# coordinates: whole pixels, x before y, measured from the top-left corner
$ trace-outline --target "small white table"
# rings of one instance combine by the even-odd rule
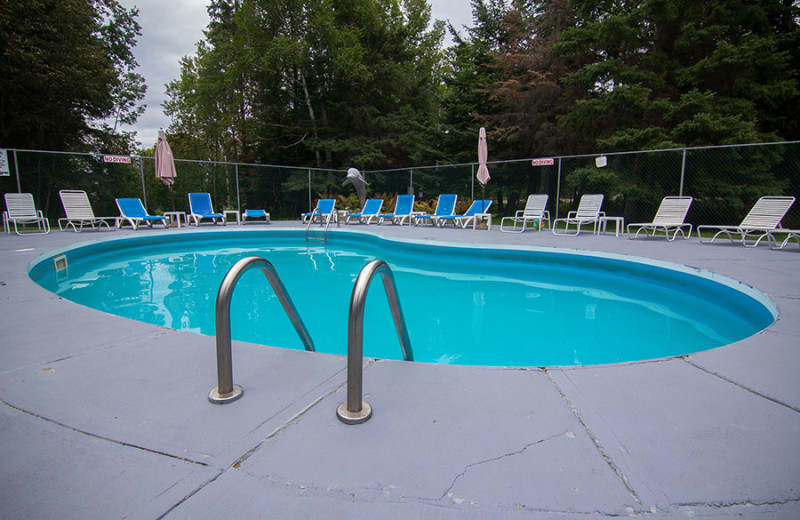
[[[606,232],[607,222],[615,222],[615,236],[619,236],[621,228],[624,232],[624,217],[606,216],[601,216],[598,223],[597,234],[601,232]]]
[[[473,222],[473,230],[477,229],[478,219],[481,219],[481,224],[485,218],[487,222],[487,230],[491,230],[492,220],[492,213],[476,213]]]
[[[184,221],[184,225],[188,225],[188,217],[185,212],[181,211],[167,211],[163,212],[163,216],[167,217],[169,220],[170,227],[174,221],[177,225],[177,229],[181,227],[181,217]]]
[[[240,215],[238,211],[239,210],[223,210],[222,212],[224,217],[227,222],[229,218],[229,215],[233,215],[235,220],[238,225],[241,225]]]

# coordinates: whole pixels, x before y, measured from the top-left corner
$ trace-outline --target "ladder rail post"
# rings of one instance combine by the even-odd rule
[[[347,382],[347,399],[337,407],[337,416],[344,424],[360,424],[369,420],[372,414],[371,406],[363,400],[363,317],[368,289],[375,274],[380,273],[405,361],[413,361],[413,353],[391,269],[385,261],[376,259],[367,264],[362,270],[356,281],[351,295],[348,325]]]
[[[255,267],[260,269],[275,292],[307,351],[314,351],[315,347],[307,330],[273,265],[264,258],[254,256],[244,258],[235,263],[224,277],[218,292],[215,308],[216,346],[218,386],[210,391],[208,397],[209,401],[215,404],[224,404],[235,401],[243,395],[243,387],[233,384],[230,314],[230,309],[233,291],[240,277],[248,270]]]

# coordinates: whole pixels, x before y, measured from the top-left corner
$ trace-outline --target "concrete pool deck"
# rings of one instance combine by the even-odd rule
[[[446,228],[353,225],[344,228],[418,240],[572,248],[646,257],[710,270],[751,285],[767,294],[778,307],[779,319],[762,333],[728,346],[679,358],[603,366],[540,368],[466,367],[367,359],[364,372],[365,399],[375,410],[371,421],[352,427],[339,423],[334,412],[346,393],[346,358],[233,342],[234,380],[245,388],[244,398],[222,407],[209,404],[206,395],[217,384],[214,338],[136,322],[76,305],[40,288],[26,276],[27,263],[45,252],[81,242],[116,237],[131,231],[77,233],[53,231],[49,235],[0,237],[0,519],[364,518],[602,518],[624,516],[652,518],[800,518],[800,249],[795,244],[783,251],[723,244],[701,245],[697,239],[667,243],[662,239],[633,240],[611,234],[556,238],[549,231],[514,234]],[[271,225],[228,226],[232,229],[302,228],[298,222],[276,222]],[[142,230],[138,234],[177,232]]]

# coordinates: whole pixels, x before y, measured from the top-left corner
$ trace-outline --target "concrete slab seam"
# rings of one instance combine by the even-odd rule
[[[548,368],[542,368],[540,369],[548,379],[572,413],[579,422],[597,449],[603,459],[618,478],[631,496],[637,504],[644,504],[638,494],[629,483],[627,478],[613,461],[606,451],[599,439],[595,436],[591,429],[582,417],[575,406],[562,390],[549,372]]]
[[[184,462],[201,466],[208,466],[208,463],[191,459],[166,452],[160,451],[119,440],[103,436],[73,427],[58,421],[43,416],[12,404],[0,398],[0,403],[12,409],[52,424],[89,437],[127,447],[170,458]]]
[[[723,380],[759,397],[770,401],[774,403],[785,407],[795,412],[800,413],[800,409],[787,403],[758,391],[729,378],[717,372],[712,371],[686,358],[682,358],[686,363],[708,374]]]

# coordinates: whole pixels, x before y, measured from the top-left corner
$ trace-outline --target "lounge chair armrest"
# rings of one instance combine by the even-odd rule
[[[566,218],[569,219],[573,218],[577,215],[577,211],[575,210],[573,211],[569,211]]]

